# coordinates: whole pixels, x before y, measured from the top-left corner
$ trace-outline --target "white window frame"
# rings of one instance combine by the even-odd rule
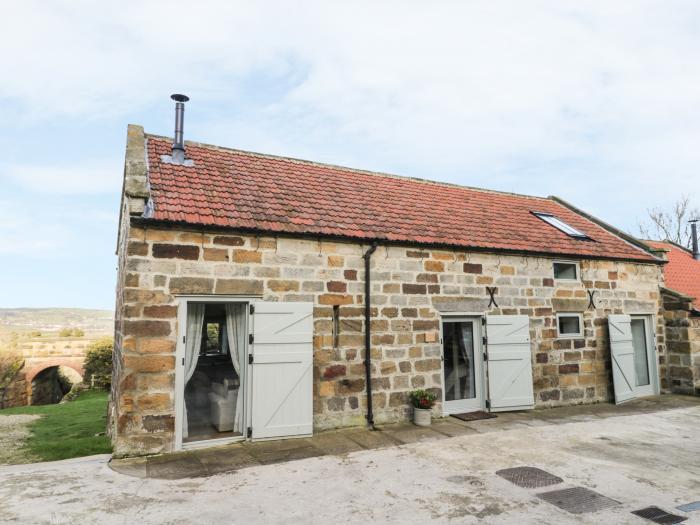
[[[451,414],[485,409],[488,397],[487,386],[487,364],[484,360],[485,350],[483,339],[483,326],[484,318],[482,314],[465,312],[440,312],[440,347],[442,398],[442,415],[447,417]],[[444,350],[443,343],[443,325],[447,322],[473,322],[473,327],[475,368],[475,377],[476,385],[479,395],[474,399],[446,401],[445,396]]]
[[[553,260],[552,263],[552,274],[555,281],[566,282],[580,282],[581,278],[581,274],[580,265],[579,261],[567,260]],[[555,273],[554,268],[556,264],[572,264],[575,266],[576,274],[576,278],[571,279],[556,277]]]
[[[583,313],[556,313],[556,319],[557,339],[576,339],[584,337],[584,332]],[[577,317],[579,320],[579,332],[574,334],[561,334],[560,329],[559,319],[563,317],[563,318],[572,317]]]
[[[589,240],[590,238],[587,234],[581,231],[577,228],[569,224],[565,221],[552,213],[542,212],[531,212],[537,217],[551,226],[571,237],[577,239]]]
[[[629,319],[634,320],[636,319],[644,321],[646,340],[647,338],[647,365],[649,369],[649,373],[650,385],[635,387],[636,392],[638,397],[659,395],[660,391],[660,383],[658,374],[659,370],[659,366],[656,343],[656,335],[655,331],[656,321],[656,316],[652,314],[632,314]]]

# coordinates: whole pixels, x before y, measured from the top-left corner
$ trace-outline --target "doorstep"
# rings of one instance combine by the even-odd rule
[[[342,456],[354,452],[392,447],[411,443],[435,441],[470,434],[494,432],[535,425],[553,425],[568,424],[593,419],[623,416],[683,408],[700,404],[700,397],[665,395],[632,401],[618,406],[606,403],[563,407],[517,412],[499,413],[497,418],[465,422],[449,417],[433,420],[431,427],[419,427],[409,423],[388,424],[375,431],[356,427],[318,432],[314,436],[307,438],[252,442],[241,442],[220,446],[152,456],[111,460],[109,466],[116,472],[141,478],[164,479],[180,479],[202,477],[229,472],[252,466],[257,466],[330,455]]]

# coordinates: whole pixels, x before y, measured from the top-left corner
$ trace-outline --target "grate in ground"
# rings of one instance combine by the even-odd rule
[[[652,506],[631,512],[640,517],[659,524],[666,525],[670,525],[680,523],[688,519],[687,517],[671,514],[655,506]]]
[[[537,494],[537,497],[573,514],[579,514],[597,511],[612,507],[619,504],[619,502],[584,487],[576,487],[541,493]]]
[[[562,478],[535,467],[518,467],[500,470],[495,473],[503,478],[520,487],[527,488],[538,488],[557,484],[563,482]]]

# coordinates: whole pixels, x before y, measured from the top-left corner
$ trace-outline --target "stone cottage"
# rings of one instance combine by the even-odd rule
[[[665,332],[667,341],[668,365],[667,369],[669,389],[674,393],[700,395],[700,253],[697,240],[697,229],[693,227],[694,251],[689,250],[684,247],[670,241],[644,241],[660,256],[668,261],[664,268],[665,285],[661,290],[665,322]]]
[[[665,343],[660,295],[663,262],[637,241],[557,198],[531,197],[377,173],[188,142],[146,134],[134,124],[128,130],[119,237],[114,369],[110,408],[110,431],[118,455],[153,453],[242,439],[264,439],[308,435],[319,429],[400,421],[410,416],[407,394],[417,388],[432,389],[439,397],[434,416],[481,410],[500,411],[628,399],[666,389]]]

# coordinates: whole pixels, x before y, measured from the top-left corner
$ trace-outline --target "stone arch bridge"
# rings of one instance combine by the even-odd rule
[[[84,373],[84,362],[88,347],[93,343],[94,339],[80,339],[56,338],[55,339],[39,340],[25,342],[20,345],[20,350],[25,364],[8,386],[0,394],[0,407],[7,408],[14,406],[22,406],[31,404],[32,396],[32,383],[38,374],[52,367],[64,366],[73,369],[82,377]]]

